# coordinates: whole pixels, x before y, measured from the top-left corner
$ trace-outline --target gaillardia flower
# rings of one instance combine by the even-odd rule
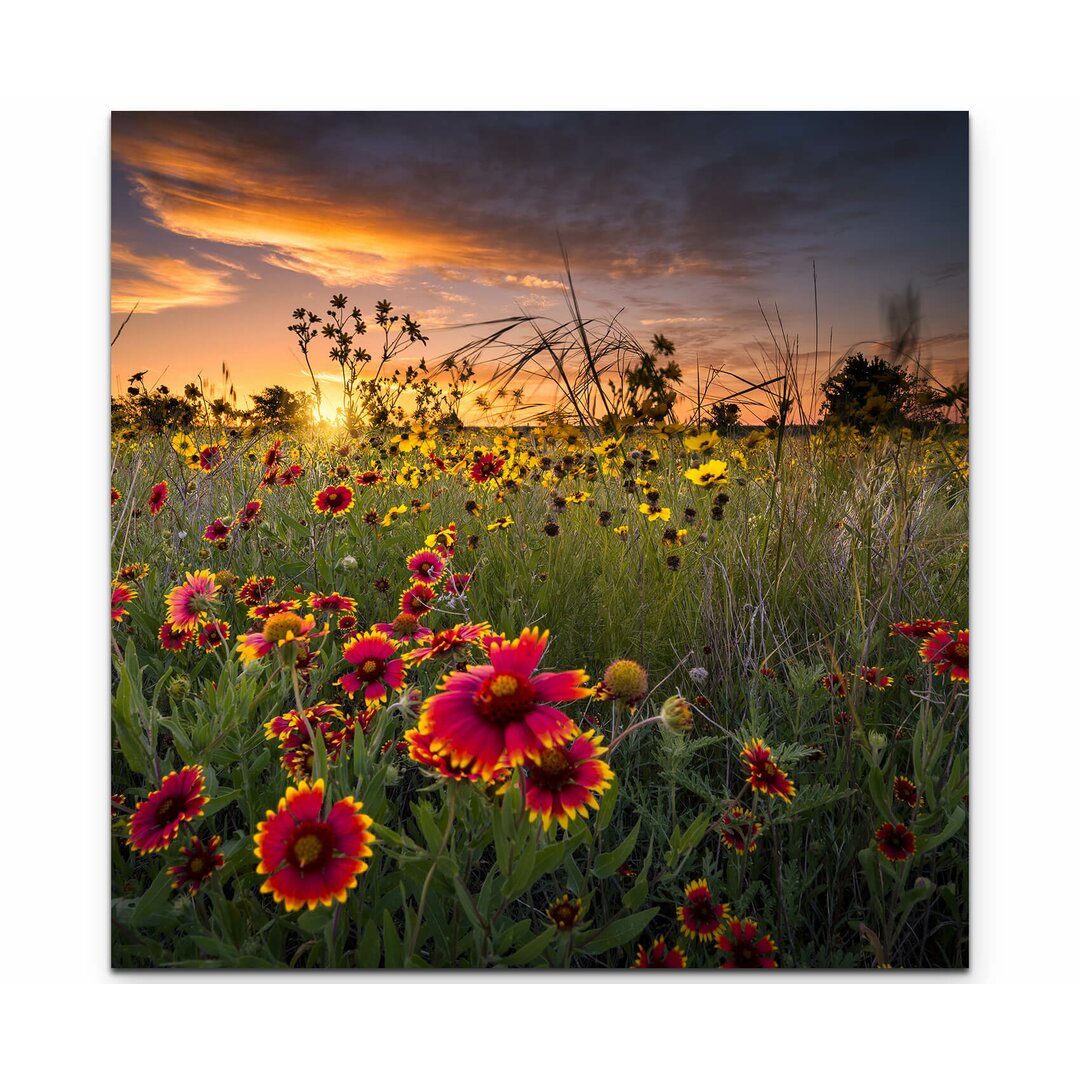
[[[208,570],[199,570],[194,574],[186,574],[186,582],[170,590],[166,598],[169,622],[178,629],[195,629],[211,609],[217,597],[218,588],[213,574]]]
[[[564,894],[561,898],[555,901],[546,908],[546,913],[548,917],[560,931],[571,931],[580,920],[582,913],[582,902],[580,898],[571,899],[568,894]]]
[[[159,790],[150,793],[146,800],[139,803],[128,822],[130,847],[139,852],[150,853],[167,848],[178,833],[182,823],[203,815],[203,806],[210,800],[202,795],[203,775],[201,766],[195,765],[165,775]]]
[[[969,629],[959,630],[954,638],[949,630],[943,629],[934,632],[925,638],[920,647],[919,654],[924,661],[933,665],[934,674],[948,675],[951,681],[969,682]]]
[[[400,602],[400,612],[411,614],[418,618],[422,617],[432,610],[435,593],[433,588],[428,584],[421,582],[415,584],[401,595]]]
[[[648,691],[648,676],[644,668],[634,660],[621,659],[611,662],[604,672],[601,682],[603,689],[596,696],[602,699],[612,698],[632,708],[636,707],[644,698]]]
[[[397,641],[408,642],[416,642],[433,637],[434,631],[421,625],[418,617],[410,613],[401,612],[389,623],[379,623],[374,625],[373,629],[388,636]]]
[[[271,893],[276,902],[284,902],[287,911],[294,911],[306,906],[310,911],[320,904],[330,907],[334,900],[344,902],[348,890],[356,886],[358,876],[369,868],[365,859],[371,856],[374,834],[369,830],[373,820],[361,812],[362,805],[349,796],[334,803],[326,817],[322,816],[324,782],[319,778],[312,787],[305,782],[288,788],[276,811],[267,811],[266,820],[258,824],[254,851],[258,860],[257,873],[270,875],[261,887],[260,892]]]
[[[682,934],[705,941],[714,939],[730,911],[729,905],[725,903],[714,904],[706,879],[691,881],[685,888],[685,903],[677,906],[677,914]]]
[[[300,646],[306,650],[310,641],[327,633],[328,624],[316,633],[314,614],[303,617],[292,611],[281,611],[266,618],[262,631],[237,636],[237,650],[245,664],[292,645]]]
[[[633,968],[686,968],[686,955],[678,945],[673,945],[669,950],[662,937],[658,937],[647,951],[644,945],[637,946],[637,954],[634,958]]]
[[[224,864],[224,856],[217,851],[222,838],[215,834],[205,846],[197,835],[189,840],[189,846],[179,848],[179,854],[182,861],[167,868],[167,873],[173,878],[172,889],[187,886],[194,896],[213,873],[221,869]]]
[[[420,731],[431,736],[431,751],[437,755],[448,751],[453,767],[470,766],[487,782],[502,765],[522,765],[526,760],[539,762],[543,751],[568,741],[575,731],[572,719],[549,703],[574,700],[587,696],[584,670],[537,674],[535,670],[545,650],[550,632],[526,629],[512,642],[491,645],[489,665],[470,665],[465,672],[450,672],[437,692],[423,703],[419,721]]]
[[[890,822],[884,822],[874,834],[879,852],[887,859],[892,862],[905,861],[915,853],[917,836],[902,824],[894,824]]]
[[[910,623],[904,622],[890,624],[890,636],[902,636],[915,641],[922,642],[925,638],[938,631],[946,630],[957,624],[950,621],[925,619],[919,618]]]
[[[119,622],[128,613],[124,605],[138,598],[138,592],[133,586],[117,582],[114,586],[112,593],[112,620]]]
[[[716,947],[724,958],[720,966],[727,968],[777,968],[778,964],[773,955],[777,951],[776,946],[771,937],[763,934],[759,936],[758,924],[752,919],[738,919],[732,918],[716,939]]]
[[[919,799],[916,785],[907,776],[899,775],[894,777],[893,784],[893,795],[895,800],[912,809],[917,807]]]
[[[336,516],[348,511],[353,502],[353,490],[346,485],[330,485],[314,495],[312,499],[312,507],[318,513],[329,516]]]
[[[600,758],[607,750],[602,745],[602,737],[590,730],[578,735],[565,745],[555,745],[541,750],[538,759],[527,761],[524,766],[524,796],[530,822],[541,816],[544,829],[549,829],[553,817],[565,830],[569,821],[579,815],[588,817],[588,807],[599,809],[596,796],[609,789],[614,773]]]
[[[163,509],[167,502],[168,496],[168,481],[163,481],[153,486],[148,501],[148,507],[151,515],[155,516]]]
[[[786,774],[773,762],[771,749],[763,744],[763,739],[758,738],[745,745],[739,756],[746,760],[749,771],[748,781],[753,789],[771,797],[778,796],[789,804],[795,792],[795,785]]]
[[[404,683],[404,661],[400,658],[392,658],[399,644],[381,632],[376,631],[356,636],[345,645],[342,658],[355,669],[336,681],[351,697],[362,690],[366,702],[385,700],[390,690],[400,690]]]
[[[756,851],[758,837],[761,831],[761,826],[750,811],[736,805],[727,810],[721,817],[716,827],[722,842],[726,847],[740,855]]]
[[[413,581],[419,583],[434,584],[439,581],[444,572],[446,564],[444,559],[436,552],[428,549],[420,549],[409,557],[406,564]]]
[[[182,651],[195,636],[196,632],[194,629],[184,629],[174,626],[170,621],[165,621],[159,630],[158,639],[162,648],[171,651]]]

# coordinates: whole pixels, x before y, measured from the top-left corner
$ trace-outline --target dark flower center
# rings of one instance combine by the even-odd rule
[[[374,682],[379,680],[384,672],[385,666],[382,660],[375,658],[370,658],[360,665],[358,673],[361,678],[369,682]]]
[[[325,822],[314,821],[301,823],[294,829],[286,848],[285,858],[296,869],[305,873],[315,873],[325,867],[334,856],[334,836],[332,828]]]
[[[159,803],[155,811],[155,817],[156,823],[160,826],[172,822],[176,817],[182,805],[182,800],[177,797],[168,797]]]
[[[562,748],[554,747],[543,751],[539,762],[528,766],[528,776],[530,781],[543,789],[553,792],[561,791],[572,778],[573,764],[566,752]]]
[[[531,707],[534,699],[534,691],[529,681],[515,674],[509,673],[496,673],[487,677],[473,697],[473,702],[483,718],[490,722],[505,725],[521,720]]]

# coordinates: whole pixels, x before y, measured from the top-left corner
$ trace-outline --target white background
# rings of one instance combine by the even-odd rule
[[[379,1071],[564,1076],[734,1071],[945,1076],[997,1064],[1003,1072],[1068,1067],[1076,941],[1077,505],[1075,312],[1077,291],[1076,17],[1058,4],[1029,2],[1000,16],[961,4],[773,3],[749,13],[722,5],[614,3],[336,5],[218,3],[124,4],[11,8],[5,16],[2,299],[7,423],[4,433],[7,705],[0,726],[6,741],[0,856],[7,1061],[36,1075],[66,1075],[94,1064],[116,1075],[221,1075],[228,1069],[353,1076]],[[958,109],[971,110],[973,517],[973,968],[967,975],[786,973],[775,979],[496,976],[260,978],[251,974],[113,975],[108,968],[108,852],[101,814],[108,788],[106,640],[108,328],[110,110],[112,109]]]

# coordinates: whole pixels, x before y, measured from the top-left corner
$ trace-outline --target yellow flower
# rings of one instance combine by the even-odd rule
[[[567,496],[565,500],[569,503],[581,503],[590,498],[590,493],[584,491],[578,490]]]
[[[719,444],[720,440],[719,436],[713,431],[706,431],[684,436],[684,445],[688,451],[695,452],[710,450],[714,448]]]
[[[639,511],[648,517],[649,522],[658,520],[666,522],[670,520],[671,514],[670,508],[664,507],[655,507],[647,502],[639,504]]]
[[[381,523],[384,526],[389,526],[395,518],[407,512],[408,508],[405,504],[396,507],[392,507],[388,510]]]
[[[629,529],[627,525],[624,524],[614,527],[613,531],[615,535],[625,538],[628,534]]]
[[[729,483],[726,475],[728,462],[720,460],[713,460],[704,463],[699,467],[687,469],[683,475],[698,487],[713,488],[725,486]]]
[[[493,531],[496,529],[506,529],[514,523],[512,518],[509,514],[498,518],[486,527],[488,531]]]

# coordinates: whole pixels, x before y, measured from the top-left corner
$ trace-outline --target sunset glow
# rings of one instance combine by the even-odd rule
[[[781,320],[808,370],[824,376],[848,348],[883,351],[889,332],[883,305],[910,285],[920,298],[919,359],[944,384],[967,377],[968,333],[966,117],[962,114],[340,114],[116,113],[113,119],[113,332],[136,310],[113,349],[113,393],[137,370],[168,385],[219,378],[224,360],[241,399],[272,383],[309,391],[312,383],[287,326],[295,307],[324,311],[331,293],[342,292],[367,315],[382,297],[420,321],[430,344],[407,359],[433,361],[481,334],[472,324],[526,313],[560,322],[568,317],[563,244],[584,314],[618,319],[643,345],[660,332],[675,343],[687,386],[721,368],[720,383],[735,390],[774,350],[771,336]],[[341,377],[334,364],[322,362],[315,376],[331,385]],[[526,395],[550,395],[550,387],[537,375]]]

